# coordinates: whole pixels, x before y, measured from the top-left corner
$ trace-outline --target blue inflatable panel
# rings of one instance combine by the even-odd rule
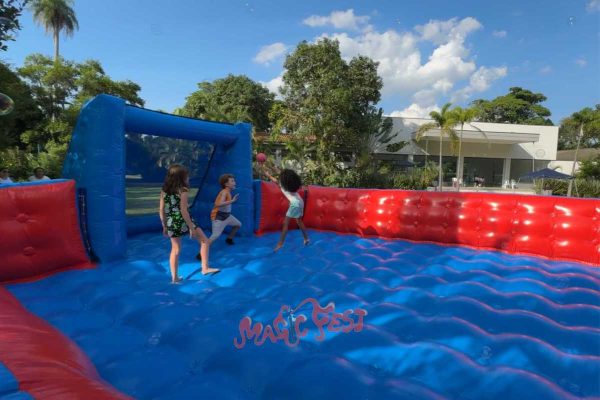
[[[19,384],[14,376],[4,365],[5,364],[0,363],[0,400],[33,400],[33,398],[27,393],[19,390]]]
[[[600,270],[585,265],[462,248],[375,239],[310,231],[311,245],[303,246],[301,232],[291,231],[282,250],[272,253],[280,233],[267,234],[258,238],[239,237],[234,246],[227,246],[222,238],[211,247],[210,263],[223,271],[207,278],[199,273],[198,244],[184,238],[179,273],[187,279],[180,285],[171,285],[168,269],[169,241],[158,233],[138,235],[128,239],[128,257],[123,262],[101,263],[97,269],[62,273],[34,283],[12,285],[8,288],[30,311],[44,318],[76,342],[93,361],[102,377],[121,391],[139,399],[338,399],[570,399],[600,396]],[[255,330],[261,322],[264,330],[254,338],[244,324]],[[300,330],[284,331],[284,320]],[[277,318],[284,305],[295,309],[293,313],[284,312]]]

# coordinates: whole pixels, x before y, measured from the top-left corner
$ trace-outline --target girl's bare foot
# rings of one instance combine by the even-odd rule
[[[182,280],[182,278],[181,277],[177,277],[174,279],[172,279],[171,283],[173,284],[177,284],[181,282]]]
[[[310,242],[311,241],[307,238],[308,239],[304,239],[304,245],[307,246]]]
[[[209,267],[207,268],[202,270],[202,274],[205,275],[214,274],[220,272],[220,270],[215,268],[211,268]]]
[[[274,252],[276,252],[283,247],[283,244],[279,244],[275,247]]]

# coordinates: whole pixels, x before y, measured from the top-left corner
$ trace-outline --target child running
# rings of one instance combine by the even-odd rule
[[[298,191],[301,188],[302,184],[300,176],[294,171],[290,169],[283,169],[280,174],[280,179],[279,183],[268,171],[265,171],[265,175],[272,181],[279,185],[285,197],[290,201],[290,205],[286,214],[283,225],[280,239],[274,251],[278,251],[283,245],[287,234],[289,222],[291,219],[295,219],[304,237],[304,245],[309,245],[309,239],[304,225],[302,220],[304,208],[304,202]]]
[[[204,233],[197,225],[190,216],[188,208],[189,174],[186,168],[181,165],[174,164],[169,167],[162,189],[160,198],[159,213],[163,228],[163,235],[170,237],[172,247],[170,255],[170,267],[172,283],[177,283],[182,280],[178,275],[178,261],[182,244],[181,237],[188,232],[191,238],[195,238],[200,243],[200,252],[202,256],[202,273],[205,275],[219,272],[219,269],[211,268],[208,265],[209,249],[210,244],[208,239]]]
[[[211,244],[219,237],[227,226],[231,226],[232,228],[226,240],[227,244],[232,245],[234,244],[233,239],[236,233],[241,226],[241,222],[231,214],[231,209],[232,209],[231,205],[237,201],[239,196],[238,194],[231,196],[231,191],[235,189],[236,187],[235,177],[230,174],[225,174],[220,177],[219,182],[222,188],[215,200],[214,207],[211,213],[212,227],[212,233],[209,239]]]
[[[211,212],[212,229],[212,233],[209,239],[209,243],[211,244],[220,237],[226,227],[231,226],[232,228],[226,240],[226,244],[233,245],[234,243],[233,238],[238,230],[241,226],[241,222],[231,214],[231,209],[232,209],[231,205],[237,201],[239,196],[238,194],[231,196],[231,191],[236,189],[235,177],[231,174],[224,174],[218,179],[222,189],[217,196],[214,203],[214,206]],[[202,259],[201,254],[199,254],[195,257],[200,260]]]

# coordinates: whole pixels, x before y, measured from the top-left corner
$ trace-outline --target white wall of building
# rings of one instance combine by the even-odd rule
[[[546,160],[551,161],[556,159],[558,139],[558,126],[543,126],[473,122],[472,125],[485,132],[535,134],[539,135],[538,141],[534,143],[520,143],[516,144],[494,143],[488,144],[484,142],[463,142],[462,153],[463,157],[470,157],[524,159]],[[391,143],[402,141],[410,141],[412,136],[419,126],[433,120],[427,119],[392,117],[393,123],[393,131],[397,135]],[[430,155],[439,155],[439,141],[422,139],[418,145],[412,143],[395,154],[410,154],[414,155],[423,154],[425,147]],[[452,155],[450,141],[444,140],[442,154],[448,156]],[[464,130],[475,130],[466,125]]]
[[[567,174],[571,174],[573,163],[573,161],[551,161],[548,166],[548,168],[553,169],[554,169],[559,172]],[[575,168],[575,172],[576,174],[579,169],[581,163],[577,162]]]

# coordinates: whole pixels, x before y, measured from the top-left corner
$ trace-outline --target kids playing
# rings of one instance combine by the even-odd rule
[[[288,169],[283,169],[280,174],[280,180],[275,179],[268,171],[264,170],[265,175],[272,181],[279,185],[284,195],[290,202],[290,204],[284,221],[280,239],[274,251],[278,251],[283,245],[287,234],[289,222],[291,219],[295,219],[304,237],[304,245],[308,245],[309,241],[305,226],[304,225],[302,219],[304,208],[304,202],[298,191],[302,187],[301,179],[295,171]]]
[[[211,268],[208,265],[209,250],[210,242],[204,233],[196,224],[190,216],[188,208],[189,174],[186,168],[178,164],[174,164],[169,167],[162,189],[160,197],[159,213],[163,228],[163,235],[170,237],[172,247],[170,255],[170,267],[172,283],[177,283],[182,280],[178,275],[178,260],[182,244],[181,237],[185,234],[189,232],[191,238],[195,238],[200,243],[200,252],[202,256],[202,273],[205,275],[219,272],[219,269]]]

